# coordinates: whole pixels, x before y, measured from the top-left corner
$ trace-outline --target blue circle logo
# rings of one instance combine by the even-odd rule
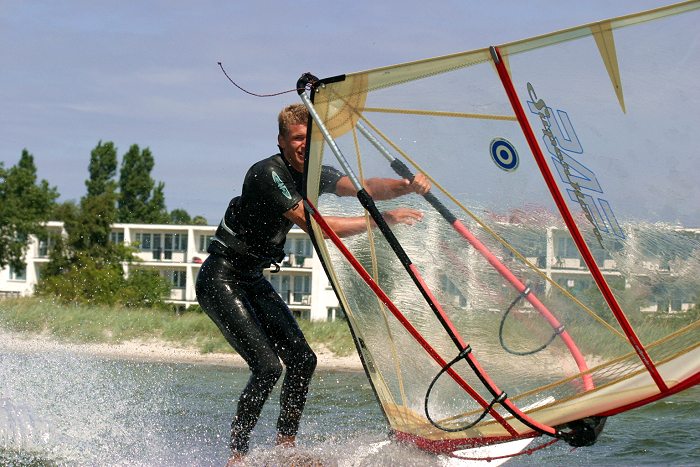
[[[508,141],[502,138],[494,138],[490,144],[490,153],[493,160],[498,167],[505,171],[511,172],[517,169],[519,162],[519,157],[513,145]]]

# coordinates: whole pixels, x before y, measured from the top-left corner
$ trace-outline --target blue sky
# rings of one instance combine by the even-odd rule
[[[6,166],[15,165],[24,147],[34,155],[40,176],[59,189],[61,200],[77,200],[84,195],[90,151],[100,141],[114,141],[121,157],[133,143],[151,149],[157,162],[152,177],[165,183],[167,209],[184,208],[192,215],[201,215],[216,224],[231,197],[239,193],[244,174],[251,164],[276,152],[276,114],[282,106],[299,100],[295,93],[261,100],[240,92],[227,81],[216,64],[220,60],[234,80],[253,91],[267,93],[291,89],[304,71],[324,77],[497,44],[671,3],[657,0],[461,1],[357,1],[353,2],[265,1],[40,1],[0,0],[0,159]]]

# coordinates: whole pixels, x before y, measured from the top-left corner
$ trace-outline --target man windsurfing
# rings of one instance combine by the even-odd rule
[[[229,466],[240,461],[249,449],[249,439],[264,404],[285,367],[286,372],[282,387],[276,441],[278,445],[293,446],[307,395],[309,384],[316,366],[316,356],[308,344],[289,308],[262,273],[265,269],[283,260],[286,235],[294,224],[307,231],[306,215],[301,196],[309,114],[304,104],[294,104],[283,108],[278,117],[279,130],[278,141],[280,152],[253,165],[244,179],[241,195],[231,201],[208,249],[209,255],[199,273],[196,286],[197,298],[203,309],[219,328],[228,342],[246,361],[252,374],[238,401],[237,411],[232,424]],[[385,200],[411,193],[424,194],[430,190],[430,182],[420,173],[411,181],[403,179],[373,178],[365,181],[365,190],[376,200]],[[324,166],[321,175],[321,192],[354,197],[357,193],[349,178],[330,166]],[[357,234],[367,230],[364,216],[324,218],[340,237]],[[422,212],[409,208],[399,208],[382,213],[389,224],[412,224],[422,219]]]

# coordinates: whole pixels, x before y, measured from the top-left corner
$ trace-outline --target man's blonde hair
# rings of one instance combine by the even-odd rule
[[[280,111],[278,118],[279,134],[285,137],[288,133],[289,127],[293,125],[307,125],[309,116],[308,109],[301,103],[289,105]]]

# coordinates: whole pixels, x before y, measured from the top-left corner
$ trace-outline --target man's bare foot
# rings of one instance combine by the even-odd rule
[[[277,436],[276,441],[276,445],[279,446],[290,448],[295,446],[295,436],[293,435],[285,435],[278,433]]]
[[[231,467],[242,464],[244,459],[244,453],[236,451],[233,451],[226,465],[226,467]]]

